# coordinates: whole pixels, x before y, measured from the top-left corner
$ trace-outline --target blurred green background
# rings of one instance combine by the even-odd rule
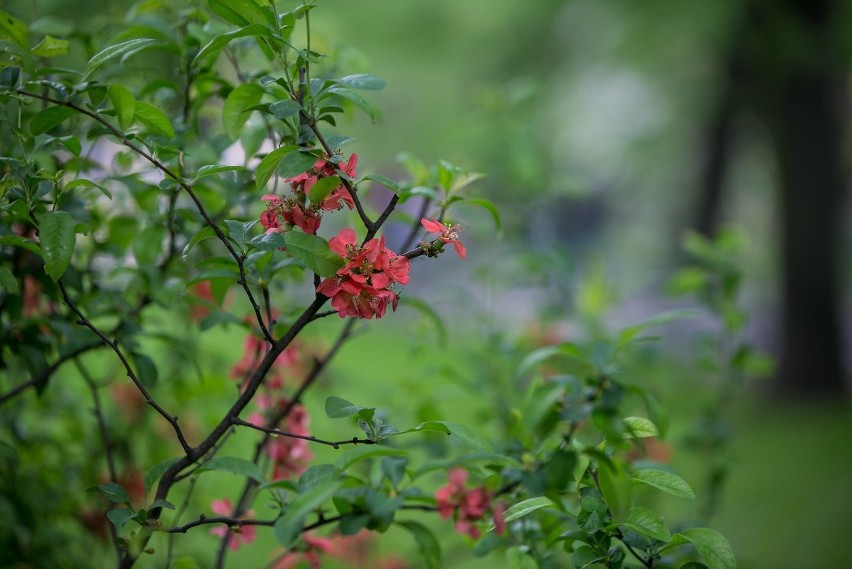
[[[435,408],[469,414],[454,419],[474,426],[496,408],[512,407],[511,394],[502,403],[478,400],[475,377],[509,376],[519,360],[494,338],[513,338],[533,330],[558,330],[561,339],[574,340],[590,333],[589,318],[604,332],[685,302],[664,295],[666,281],[684,260],[679,243],[687,227],[709,233],[729,222],[745,228],[743,303],[750,315],[746,336],[778,359],[776,376],[749,383],[737,392],[728,412],[732,431],[729,477],[713,525],[731,540],[743,567],[852,567],[852,551],[845,535],[852,522],[852,418],[848,403],[850,205],[847,194],[850,39],[849,2],[791,0],[784,2],[557,0],[429,0],[320,0],[313,16],[315,50],[334,54],[347,72],[371,72],[388,80],[389,88],[371,98],[381,113],[377,126],[358,116],[339,127],[357,140],[351,146],[371,169],[393,177],[405,175],[393,156],[406,149],[429,163],[442,158],[488,175],[475,192],[498,203],[505,229],[499,237],[486,214],[459,209],[470,254],[466,263],[444,256],[441,268],[417,267],[411,293],[434,304],[449,331],[448,348],[435,347],[435,330],[410,310],[371,325],[372,331],[349,344],[332,367],[329,383],[307,401],[316,409],[328,392],[366,405],[378,401],[396,417],[418,417],[418,399],[441,394]],[[672,412],[673,462],[701,493],[702,461],[680,445],[715,387],[695,366],[694,337],[714,325],[710,321],[664,331],[660,351],[640,372]],[[123,14],[132,2],[115,0],[7,0],[2,8],[29,22],[48,15],[54,22],[93,27]],[[237,360],[240,337],[212,338],[213,367]],[[473,566],[458,537],[447,537],[447,566]],[[671,504],[673,518],[694,516],[691,506]],[[315,412],[312,424],[320,431],[336,428]],[[400,333],[414,338],[400,348]]]

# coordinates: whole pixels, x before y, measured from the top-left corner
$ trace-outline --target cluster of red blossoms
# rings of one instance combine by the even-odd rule
[[[342,162],[336,165],[325,158],[319,159],[310,170],[297,176],[284,179],[284,183],[289,183],[292,191],[292,196],[282,197],[272,194],[263,195],[262,200],[269,202],[266,209],[260,216],[260,222],[267,229],[267,233],[286,231],[297,226],[305,233],[316,234],[322,219],[322,213],[341,209],[344,205],[350,209],[354,208],[354,201],[350,193],[342,183],[335,188],[319,203],[309,202],[308,198],[311,188],[321,179],[337,175],[338,168],[347,177],[354,178],[358,155],[352,154],[347,162]]]
[[[466,488],[468,472],[460,468],[450,470],[449,477],[449,484],[439,489],[435,494],[439,515],[445,519],[454,518],[456,522],[455,527],[457,532],[468,535],[473,539],[479,539],[481,532],[474,522],[484,519],[489,510],[495,527],[495,531],[499,536],[505,532],[506,526],[504,516],[505,506],[499,502],[493,502],[493,494],[483,487],[470,490]]]
[[[367,319],[382,318],[389,302],[396,309],[399,297],[391,287],[395,283],[405,285],[409,280],[409,260],[385,247],[384,236],[377,239],[372,239],[363,245],[359,245],[355,231],[350,228],[346,228],[328,242],[330,249],[342,257],[347,262],[336,274],[323,280],[317,288],[318,292],[332,299],[331,303],[341,318],[349,316]]]

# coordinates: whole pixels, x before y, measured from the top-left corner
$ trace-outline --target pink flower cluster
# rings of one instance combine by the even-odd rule
[[[293,195],[283,198],[274,194],[264,195],[261,199],[268,202],[266,210],[260,215],[260,222],[267,229],[267,233],[286,231],[297,226],[305,233],[315,234],[321,223],[323,212],[338,210],[345,206],[351,209],[355,206],[353,198],[342,182],[335,188],[319,203],[309,202],[308,198],[311,188],[321,179],[337,175],[337,168],[350,178],[354,177],[357,160],[357,154],[352,154],[347,162],[342,162],[336,165],[324,158],[317,160],[311,170],[294,177],[284,179],[284,183],[289,183]]]
[[[229,374],[230,378],[246,382],[249,376],[264,357],[266,346],[263,339],[254,334],[249,334],[244,341],[244,350],[241,359],[232,366]],[[267,385],[272,388],[278,388],[283,384],[285,369],[296,365],[299,359],[297,346],[293,343],[277,357],[271,370]]]
[[[468,472],[460,467],[450,470],[449,477],[449,483],[438,490],[435,495],[439,514],[442,518],[447,519],[454,517],[456,521],[455,528],[457,532],[468,535],[473,539],[477,539],[482,535],[479,529],[474,523],[484,518],[489,511],[495,526],[495,530],[498,535],[505,532],[506,526],[503,514],[504,510],[503,504],[493,502],[493,495],[486,488],[481,487],[470,490],[466,488]]]
[[[227,536],[228,546],[233,550],[237,550],[244,543],[252,543],[256,538],[256,530],[255,526],[249,525],[228,527],[223,525],[215,527],[210,530],[211,534],[221,537]],[[234,511],[233,506],[230,500],[226,498],[224,499],[211,502],[211,510],[218,515],[228,517],[232,516]],[[246,510],[246,517],[251,518],[255,513],[251,510]]]
[[[372,239],[362,246],[358,244],[355,230],[346,228],[328,242],[330,249],[342,257],[347,262],[336,274],[323,280],[317,288],[318,292],[332,299],[331,303],[341,318],[348,316],[370,319],[374,317],[381,318],[385,313],[387,306],[390,302],[395,311],[398,301],[398,294],[391,288],[394,283],[405,284],[409,281],[409,261],[406,257],[398,255],[385,247],[383,236],[377,239]]]

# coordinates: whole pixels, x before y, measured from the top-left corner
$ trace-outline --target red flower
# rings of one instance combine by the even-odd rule
[[[453,468],[449,474],[449,483],[435,493],[439,515],[446,520],[453,516],[456,518],[455,528],[457,532],[468,535],[473,539],[478,539],[482,533],[474,522],[482,520],[491,511],[497,534],[502,534],[505,530],[505,522],[503,518],[504,505],[492,502],[493,496],[486,488],[482,487],[470,490],[466,488],[468,473],[463,468]]]
[[[442,223],[433,219],[431,220],[423,218],[420,223],[431,233],[437,234],[439,239],[444,243],[452,243],[460,259],[466,259],[466,250],[464,246],[459,240],[459,233],[461,230],[461,226],[457,224],[452,225]]]
[[[341,318],[348,316],[368,319],[381,318],[385,313],[389,302],[395,311],[399,296],[390,288],[394,283],[405,284],[409,281],[409,263],[407,258],[398,255],[385,247],[384,237],[370,240],[362,246],[358,244],[355,231],[347,227],[329,241],[329,248],[342,257],[347,262],[336,274],[323,280],[317,288],[318,292],[332,299],[332,307],[336,309]]]
[[[218,526],[211,529],[209,533],[221,537],[225,537],[228,541],[228,546],[233,550],[237,550],[244,543],[252,543],[256,538],[256,528],[250,525],[228,527],[224,526]],[[218,515],[229,517],[233,515],[233,506],[230,500],[226,499],[213,501],[211,504],[211,510]],[[250,517],[254,515],[253,510],[246,510],[246,516]]]

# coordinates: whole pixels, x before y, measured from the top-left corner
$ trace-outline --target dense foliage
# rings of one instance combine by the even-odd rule
[[[345,152],[349,137],[335,128],[342,113],[359,112],[375,119],[368,95],[386,84],[371,74],[347,72],[311,47],[311,3],[291,8],[283,2],[225,0],[191,3],[146,0],[137,4],[106,39],[96,34],[37,38],[11,14],[1,13],[2,199],[0,206],[0,304],[2,439],[0,443],[0,560],[4,566],[73,567],[114,556],[119,566],[225,566],[230,550],[261,547],[264,531],[276,540],[261,556],[271,567],[318,566],[323,558],[373,567],[357,554],[372,534],[396,528],[409,532],[422,556],[405,564],[441,567],[443,551],[431,518],[448,519],[479,556],[501,553],[516,567],[652,567],[736,567],[733,551],[725,538],[711,528],[668,525],[644,489],[695,499],[690,485],[666,464],[666,416],[656,399],[623,365],[652,328],[690,313],[669,313],[589,342],[544,341],[529,347],[520,361],[501,369],[490,388],[516,394],[493,441],[477,428],[431,412],[407,425],[380,400],[351,402],[333,394],[324,400],[327,418],[347,420],[333,440],[314,436],[305,399],[331,361],[364,320],[387,318],[403,302],[436,319],[432,307],[405,294],[413,262],[430,262],[446,253],[473,262],[457,218],[473,207],[486,211],[500,231],[500,216],[489,200],[467,194],[479,176],[443,160],[431,167],[404,152],[398,157],[410,176],[400,181],[364,169],[370,158]],[[692,249],[703,264],[680,276],[679,290],[702,294],[735,333],[740,321],[733,302],[739,278],[728,261],[726,245],[694,239]],[[239,486],[202,505],[195,490],[218,471],[238,476]],[[235,329],[244,337],[243,356],[223,372],[215,351]],[[736,373],[755,363],[746,349],[730,344],[718,366]],[[326,347],[312,332],[335,319],[336,333]],[[338,452],[326,462],[313,454],[322,445]],[[214,553],[197,544],[213,533],[218,541]],[[96,425],[70,419],[92,408]],[[75,50],[86,59],[81,69],[74,66]],[[100,537],[112,544],[112,552],[94,544]],[[457,446],[435,441],[448,435]],[[385,558],[387,568],[403,562]]]

